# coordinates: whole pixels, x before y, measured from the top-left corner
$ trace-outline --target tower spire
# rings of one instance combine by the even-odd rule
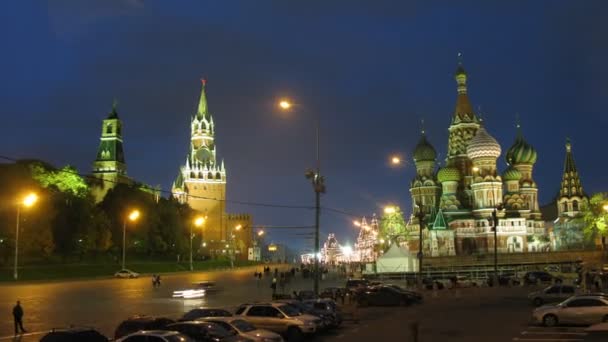
[[[201,93],[198,106],[197,115],[197,119],[201,119],[207,116],[208,116],[208,112],[206,96],[206,84],[207,82],[205,78],[201,78]]]
[[[458,53],[458,63],[456,71],[454,76],[457,84],[457,99],[456,106],[452,121],[453,123],[468,122],[476,122],[477,119],[474,113],[470,102],[467,95],[467,74],[463,66],[462,59],[462,53]]]
[[[112,107],[111,111],[108,116],[108,119],[118,119],[118,115],[117,110],[118,101],[115,97],[113,100]]]
[[[563,197],[574,197],[572,196],[584,197],[584,194],[580,179],[574,160],[572,150],[571,142],[569,138],[566,138],[566,142],[565,146],[566,150],[566,157],[564,163],[564,169],[562,179],[562,186],[560,190],[560,196]]]

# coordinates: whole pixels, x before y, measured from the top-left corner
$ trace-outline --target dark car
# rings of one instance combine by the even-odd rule
[[[532,272],[528,272],[524,275],[523,280],[524,284],[527,285],[534,285],[544,283],[550,283],[554,281],[559,279],[554,278],[552,275],[547,272],[541,271],[534,271]]]
[[[126,320],[121,323],[116,329],[114,334],[114,338],[117,339],[126,335],[142,330],[161,330],[165,329],[167,325],[176,322],[173,320],[168,318],[162,317],[140,316],[132,316]]]
[[[329,318],[330,318],[330,322],[329,326],[333,328],[338,327],[342,324],[343,319],[342,314],[337,305],[332,299],[326,298],[318,299],[307,300],[303,301],[304,304],[311,308],[316,316],[316,313],[324,315]]]
[[[182,316],[178,321],[191,321],[195,320],[199,318],[210,317],[229,317],[234,315],[225,309],[205,308],[197,308],[189,311]]]
[[[357,299],[357,303],[361,306],[395,306],[399,305],[403,306],[411,304],[413,300],[411,296],[392,287],[386,286],[375,286],[359,292]]]
[[[422,294],[419,293],[414,291],[408,290],[397,285],[393,284],[388,284],[385,286],[391,287],[406,294],[411,297],[413,303],[414,302],[420,302],[424,299],[423,298]]]
[[[110,340],[101,334],[97,331],[91,328],[68,328],[66,329],[54,329],[48,333],[39,340],[42,342],[78,342],[82,341],[95,342],[107,342]]]
[[[165,329],[173,331],[177,331],[197,341],[206,342],[250,342],[251,340],[240,336],[234,332],[230,332],[223,327],[216,323],[201,321],[193,321],[189,322],[180,322],[168,325]]]
[[[348,279],[345,286],[346,290],[350,291],[354,291],[358,289],[359,288],[366,287],[369,285],[369,281],[366,279]]]

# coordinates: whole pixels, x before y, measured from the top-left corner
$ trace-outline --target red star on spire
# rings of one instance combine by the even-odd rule
[[[205,86],[207,82],[206,78],[201,78],[201,82],[203,86]]]

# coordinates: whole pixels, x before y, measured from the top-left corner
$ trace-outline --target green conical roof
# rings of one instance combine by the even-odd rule
[[[208,113],[207,103],[206,96],[206,81],[207,80],[203,79],[201,81],[202,85],[201,89],[201,93],[198,106],[197,115],[196,115],[198,119],[202,119],[209,116]]]
[[[439,209],[439,210],[436,215],[432,227],[433,230],[444,230],[448,228],[448,225],[443,214],[442,209]]]
[[[418,143],[415,148],[413,153],[413,157],[415,162],[422,161],[435,161],[437,156],[436,152],[434,148],[428,141],[424,133],[423,133]]]

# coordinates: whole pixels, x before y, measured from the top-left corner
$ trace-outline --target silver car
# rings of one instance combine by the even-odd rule
[[[559,324],[580,324],[588,325],[603,322],[608,322],[608,298],[601,296],[593,296],[574,296],[556,305],[548,305],[537,308],[533,311],[533,320],[537,323],[541,323],[546,326],[555,326]]]
[[[558,303],[563,301],[569,298],[575,294],[576,290],[574,286],[566,285],[554,285],[546,288],[542,290],[538,291],[531,292],[528,297],[535,306],[540,306],[544,304],[551,303]]]
[[[258,329],[250,323],[242,319],[231,317],[209,317],[201,319],[203,321],[215,323],[225,328],[226,330],[231,331],[241,336],[257,342],[284,342],[283,338],[278,334],[268,330]]]

